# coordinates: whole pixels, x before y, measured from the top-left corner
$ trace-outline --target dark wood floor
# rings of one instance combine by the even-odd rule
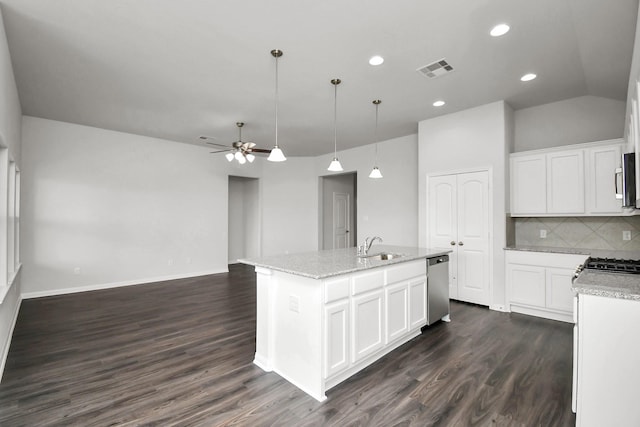
[[[101,426],[118,425],[205,426],[235,425],[242,426],[434,426],[574,426],[575,418],[571,412],[572,325],[514,314],[506,314],[467,304],[452,303],[452,323],[440,323],[327,393],[327,401],[319,403],[273,373],[266,373],[251,363],[255,349],[255,278],[252,268],[234,264],[227,274],[23,301],[0,390],[0,426]]]

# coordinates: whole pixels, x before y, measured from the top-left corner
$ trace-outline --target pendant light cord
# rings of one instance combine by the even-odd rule
[[[337,84],[334,84],[334,158],[337,158]]]
[[[375,132],[374,136],[375,140],[375,151],[374,166],[377,166],[378,145],[378,111],[379,103],[374,104],[376,108],[375,123]]]
[[[278,56],[276,56],[275,75],[275,148],[278,148],[278,106],[279,102],[278,77]]]

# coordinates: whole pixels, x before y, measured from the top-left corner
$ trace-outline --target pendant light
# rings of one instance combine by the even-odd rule
[[[368,178],[378,179],[383,177],[377,165],[378,141],[378,108],[382,100],[374,100],[373,103],[375,106],[376,111],[375,120],[375,134],[374,132],[375,150],[374,165],[372,170]]]
[[[334,86],[334,157],[330,164],[328,168],[329,171],[335,172],[344,171],[337,157],[337,85],[341,83],[341,79],[332,79],[331,82]]]
[[[268,161],[277,162],[281,162],[287,160],[282,151],[278,145],[278,80],[278,58],[282,56],[283,52],[277,49],[271,50],[271,54],[275,59],[276,63],[275,72],[275,145],[267,159]]]

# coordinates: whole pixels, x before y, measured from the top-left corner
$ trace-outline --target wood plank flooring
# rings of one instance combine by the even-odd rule
[[[319,403],[273,373],[266,373],[252,363],[255,347],[255,275],[251,266],[231,265],[229,273],[182,280],[23,301],[0,390],[0,426],[12,426],[256,426],[573,426],[576,420],[571,411],[572,325],[515,314],[500,313],[468,304],[452,302],[452,323],[439,323],[425,329],[422,334],[343,383],[328,391],[326,402]]]

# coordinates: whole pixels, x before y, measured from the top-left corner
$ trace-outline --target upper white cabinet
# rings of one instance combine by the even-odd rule
[[[546,172],[547,186],[547,208],[546,212],[552,214],[585,214],[585,188],[584,155],[583,150],[570,150],[550,153],[546,155],[546,162],[547,168]],[[614,170],[611,170],[611,176],[614,176]]]
[[[511,185],[512,193],[511,197],[512,209],[512,213],[516,212],[522,214],[536,214],[542,211],[546,212],[546,202],[547,198],[546,181],[546,154],[536,154],[538,155],[516,156],[511,157]]]
[[[615,198],[615,169],[620,167],[623,148],[623,140],[612,140],[599,143],[579,144],[565,147],[516,153],[510,155],[510,176],[511,216],[581,216],[604,215],[629,215],[631,210],[623,209],[621,200]]]

